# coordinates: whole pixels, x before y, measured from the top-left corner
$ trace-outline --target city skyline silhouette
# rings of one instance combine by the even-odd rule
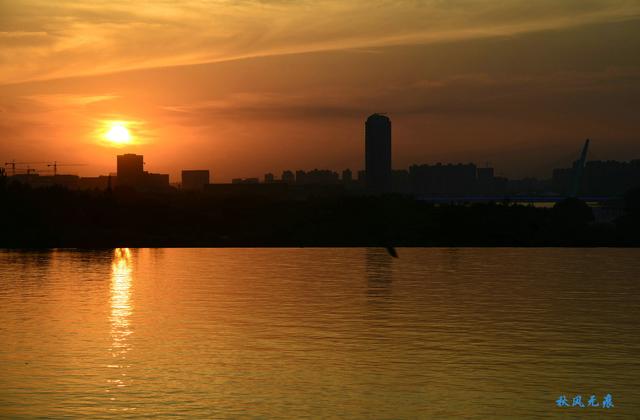
[[[256,177],[289,169],[363,170],[362,120],[374,112],[387,112],[394,120],[393,167],[406,168],[415,163],[460,162],[495,167],[498,175],[510,178],[545,177],[554,169],[572,164],[578,144],[592,137],[598,160],[629,160],[640,156],[635,110],[638,100],[639,42],[636,4],[604,1],[553,7],[518,0],[492,7],[449,5],[457,14],[433,2],[422,5],[399,2],[362,10],[351,2],[340,8],[321,2],[308,7],[338,26],[316,27],[302,9],[293,5],[265,6],[264,10],[283,31],[277,34],[304,32],[304,27],[317,28],[305,37],[265,38],[253,48],[248,36],[260,31],[239,17],[251,19],[231,4],[204,10],[196,3],[187,19],[203,31],[177,30],[169,40],[163,31],[138,31],[139,25],[168,28],[154,12],[130,6],[86,6],[91,12],[67,5],[39,9],[17,2],[2,7],[3,15],[16,26],[7,28],[0,83],[0,157],[22,161],[40,160],[88,164],[73,171],[86,177],[113,172],[113,155],[125,153],[143,154],[157,171],[177,179],[182,169],[210,169],[217,180]],[[215,25],[200,26],[209,16],[219,12],[238,18],[228,29],[238,42],[223,43]],[[164,5],[166,16],[181,16],[179,5]],[[16,33],[28,15],[33,23]],[[78,39],[76,48],[63,40]],[[219,50],[219,57],[207,55]]]
[[[487,163],[483,167],[472,163],[446,163],[426,164],[417,162],[404,169],[394,168],[392,156],[393,134],[391,119],[386,115],[374,112],[364,121],[363,151],[364,169],[345,168],[341,173],[329,169],[297,170],[283,170],[281,176],[268,171],[261,177],[232,178],[230,184],[341,185],[349,190],[370,193],[396,193],[429,196],[456,196],[473,200],[527,195],[539,197],[544,196],[574,197],[588,195],[601,197],[618,196],[640,183],[640,159],[632,159],[627,162],[591,160],[588,147],[590,140],[586,140],[579,155],[568,168],[553,168],[548,178],[527,177],[516,181],[497,175],[498,171]],[[95,177],[82,177],[60,173],[65,168],[83,166],[85,164],[40,161],[22,162],[14,160],[4,163],[4,174],[9,175],[15,180],[36,186],[59,185],[76,189],[105,189],[117,186],[127,186],[145,190],[158,190],[170,191],[173,186],[181,189],[186,177],[186,190],[202,190],[206,185],[226,183],[217,179],[215,168],[181,169],[181,179],[170,182],[170,174],[148,172],[144,156],[132,153],[117,154],[117,171]],[[114,140],[129,139],[129,133],[124,126],[115,125],[110,133],[115,131]]]
[[[261,178],[238,178],[229,183],[215,181],[215,174],[203,168],[183,170],[181,184],[171,184],[169,174],[155,173],[143,155],[128,153],[116,155],[117,172],[95,177],[82,177],[61,174],[41,175],[35,172],[0,174],[0,193],[8,204],[0,218],[7,225],[6,246],[34,245],[43,246],[112,246],[124,241],[135,246],[383,246],[391,256],[397,257],[396,246],[480,245],[485,246],[634,245],[640,237],[636,235],[637,211],[634,204],[640,190],[640,159],[625,162],[588,160],[591,140],[587,139],[570,167],[554,169],[550,179],[509,179],[495,175],[494,168],[465,164],[415,164],[404,170],[392,169],[393,123],[388,116],[374,113],[365,120],[362,143],[365,170],[336,172],[329,170],[285,170],[280,177],[268,172]],[[18,163],[7,162],[12,172]],[[31,236],[39,231],[50,232],[40,236]]]

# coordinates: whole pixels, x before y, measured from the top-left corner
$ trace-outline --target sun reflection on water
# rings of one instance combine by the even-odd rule
[[[132,256],[129,248],[115,248],[112,266],[111,289],[111,311],[110,316],[112,343],[110,350],[114,359],[112,364],[108,366],[112,368],[123,369],[127,367],[126,355],[131,347],[129,337],[132,333],[130,325],[130,317],[133,309],[130,297],[131,293],[130,291],[132,280]],[[124,371],[120,371],[118,377],[108,381],[117,387],[122,387],[126,386],[125,380],[126,374]]]

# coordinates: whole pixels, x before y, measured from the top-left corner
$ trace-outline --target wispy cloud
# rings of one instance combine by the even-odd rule
[[[23,97],[26,99],[31,100],[48,107],[60,109],[65,108],[83,106],[99,102],[116,99],[120,96],[112,95],[94,95],[86,96],[88,95],[65,94],[43,94],[41,95],[32,95]]]
[[[526,32],[563,28],[572,26],[640,17],[640,3],[634,0],[512,0],[508,1],[436,0],[409,1],[361,0],[350,1],[332,0],[289,2],[248,0],[242,1],[218,0],[158,1],[89,0],[81,2],[73,1],[18,0],[0,2],[0,83],[104,73],[142,68],[222,61],[248,57],[352,48],[368,49],[381,46],[428,43],[493,36],[511,36]]]

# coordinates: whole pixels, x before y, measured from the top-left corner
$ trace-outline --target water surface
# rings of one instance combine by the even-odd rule
[[[393,260],[381,249],[135,249],[95,251],[0,251],[0,416],[12,418],[53,417],[83,418],[168,416],[207,418],[253,417],[258,418],[495,418],[584,417],[635,418],[640,412],[640,285],[640,249],[399,249],[400,258]],[[613,396],[614,409],[555,408],[557,396],[596,395],[600,401],[607,392]]]

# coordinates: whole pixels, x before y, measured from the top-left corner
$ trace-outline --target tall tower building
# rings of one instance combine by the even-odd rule
[[[365,125],[365,170],[366,188],[371,192],[378,193],[391,192],[391,121],[387,116],[379,114],[373,114],[367,118]]]
[[[137,186],[141,184],[143,177],[143,156],[134,154],[117,155],[117,171],[118,185]]]

